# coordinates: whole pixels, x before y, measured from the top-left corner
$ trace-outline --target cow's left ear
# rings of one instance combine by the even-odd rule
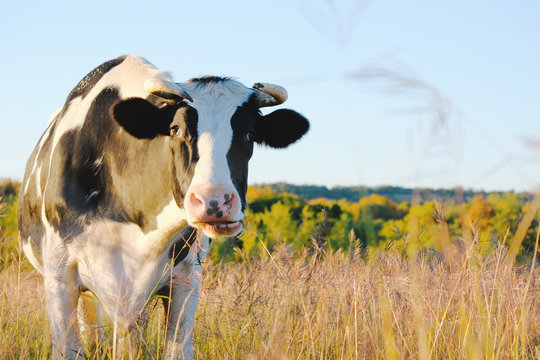
[[[279,109],[258,119],[255,126],[256,134],[255,141],[269,146],[273,148],[284,148],[295,142],[303,136],[309,129],[309,121],[304,117],[295,111],[287,109]]]
[[[159,135],[168,135],[171,119],[166,117],[164,112],[143,98],[134,97],[119,102],[111,107],[111,114],[120,126],[133,136],[139,139],[152,139]]]

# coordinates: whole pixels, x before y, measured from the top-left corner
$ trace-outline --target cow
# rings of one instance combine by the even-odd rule
[[[255,143],[274,148],[284,148],[300,139],[309,129],[309,120],[293,110],[280,108],[264,116],[259,108],[281,104],[288,98],[283,86],[258,82],[250,88],[231,78],[204,76],[176,84],[167,72],[160,70],[141,57],[128,55],[105,62],[86,75],[71,92],[62,107],[54,113],[28,161],[19,200],[18,220],[21,246],[30,263],[43,275],[54,358],[83,358],[89,353],[83,337],[93,331],[102,336],[102,311],[109,316],[120,344],[128,344],[146,323],[150,299],[161,297],[166,308],[166,358],[193,359],[193,325],[201,280],[201,263],[208,251],[211,238],[222,236],[238,236],[244,229],[248,167]]]

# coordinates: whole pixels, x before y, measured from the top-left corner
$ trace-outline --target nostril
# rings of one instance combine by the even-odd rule
[[[191,201],[193,205],[199,206],[203,205],[203,199],[200,198],[196,193],[192,193],[190,197]]]
[[[225,194],[224,197],[224,205],[231,205],[232,201],[233,201],[233,197],[232,194]]]

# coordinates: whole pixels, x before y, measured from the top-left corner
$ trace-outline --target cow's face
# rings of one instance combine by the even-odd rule
[[[132,135],[140,139],[165,139],[169,144],[172,156],[171,171],[173,178],[173,193],[178,204],[186,210],[188,224],[202,231],[209,237],[237,235],[242,231],[247,189],[248,163],[252,155],[255,142],[277,148],[284,148],[297,140],[307,132],[310,123],[295,111],[284,109],[275,111],[265,116],[261,115],[259,107],[279,104],[286,99],[286,91],[279,86],[258,84],[257,88],[248,88],[234,80],[214,77],[204,77],[181,84],[175,84],[183,90],[175,94],[168,91],[155,91],[147,99],[132,98],[121,101],[113,107],[112,114],[116,121]]]

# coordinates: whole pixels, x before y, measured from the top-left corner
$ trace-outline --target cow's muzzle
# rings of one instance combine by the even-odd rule
[[[225,186],[204,185],[190,188],[186,194],[185,207],[187,212],[188,222],[193,226],[201,230],[209,237],[226,236],[232,236],[240,234],[243,229],[243,214],[241,210],[241,202],[237,192],[233,187]]]

